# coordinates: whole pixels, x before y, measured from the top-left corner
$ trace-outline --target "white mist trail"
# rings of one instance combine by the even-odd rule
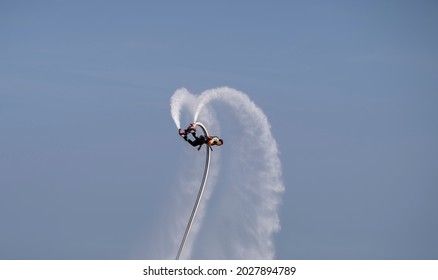
[[[212,215],[212,219],[228,224],[227,231],[220,235],[220,242],[209,237],[215,232],[205,231],[206,243],[215,248],[214,253],[209,255],[214,258],[270,259],[275,257],[275,248],[273,242],[273,234],[281,228],[278,215],[278,207],[281,201],[280,195],[285,190],[281,177],[281,164],[277,144],[271,133],[271,128],[267,118],[263,111],[252,102],[246,94],[231,88],[224,87],[205,91],[198,97],[199,102],[195,114],[195,120],[201,117],[205,112],[206,105],[218,101],[229,106],[240,124],[241,133],[236,140],[236,142],[231,144],[224,140],[225,145],[229,144],[234,146],[230,161],[230,165],[225,175],[226,179],[223,183],[228,187],[227,192],[222,192],[221,208],[225,211],[219,214]],[[228,244],[223,247],[216,243]]]
[[[205,91],[198,98],[184,89],[177,90],[171,100],[171,113],[176,125],[179,126],[182,108],[186,108],[188,113],[195,117],[193,122],[200,120],[209,128],[210,132],[224,138],[224,146],[215,149],[212,155],[212,160],[210,178],[191,233],[185,249],[184,258],[227,259],[271,259],[275,257],[275,247],[273,241],[273,236],[280,228],[278,209],[284,187],[281,177],[281,165],[278,148],[275,140],[271,133],[269,121],[261,109],[252,102],[247,95],[234,89],[224,87]],[[226,130],[220,135],[217,115],[214,110],[216,101],[225,104],[230,110],[229,117],[234,118],[233,126],[238,125],[238,135],[226,135]],[[181,183],[181,191],[185,192],[199,184],[200,175],[189,172],[197,177]],[[187,217],[183,210],[174,218],[177,222],[177,230],[180,237]],[[219,167],[220,162],[218,158],[220,153],[227,163],[225,167],[221,167],[221,176],[219,177]],[[208,211],[206,206],[212,194],[213,187],[216,182],[215,195],[210,201]],[[178,208],[191,209],[192,202],[184,206],[180,202]],[[189,192],[194,194],[194,189]],[[223,127],[229,127],[228,123]]]
[[[188,109],[194,109],[193,106],[194,103],[197,102],[196,97],[190,93],[184,88],[180,88],[182,89],[179,89],[172,95],[171,100],[171,115],[178,129],[181,128],[180,120],[181,114],[182,109],[185,107]]]

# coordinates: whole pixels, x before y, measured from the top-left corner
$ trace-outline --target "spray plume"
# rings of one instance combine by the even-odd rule
[[[281,177],[281,165],[277,144],[271,133],[270,125],[266,116],[244,93],[228,87],[223,87],[205,91],[197,98],[184,89],[177,90],[171,99],[171,113],[176,125],[180,126],[181,109],[185,106],[194,117],[194,122],[201,120],[213,131],[217,132],[219,127],[212,103],[219,102],[226,104],[237,120],[239,135],[233,138],[233,142],[227,141],[227,137],[223,135],[225,145],[231,145],[219,148],[222,152],[213,152],[213,159],[211,172],[205,195],[198,212],[198,217],[194,224],[191,235],[186,245],[187,251],[184,258],[227,259],[271,259],[275,257],[275,247],[273,241],[273,236],[280,228],[278,209],[284,187]],[[197,183],[185,181],[182,185],[180,191],[185,192],[184,188],[196,188]],[[219,175],[220,161],[218,157],[218,153],[222,154],[227,163]],[[209,212],[206,206],[212,194],[213,187],[216,183],[220,185],[215,188],[216,195],[209,205]],[[186,214],[175,217],[176,221],[183,221],[187,219]],[[180,224],[178,228],[180,235],[184,226]],[[191,202],[184,206],[189,210]]]
[[[179,89],[172,95],[171,100],[171,115],[178,129],[181,128],[180,120],[181,114],[181,110],[185,107],[190,108],[190,105],[194,102],[196,102],[196,97],[189,93],[185,88],[180,88],[182,89]]]

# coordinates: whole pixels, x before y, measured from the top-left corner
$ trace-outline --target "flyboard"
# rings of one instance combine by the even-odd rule
[[[188,236],[194,219],[200,203],[203,193],[208,176],[209,171],[210,159],[210,149],[208,145],[204,145],[206,146],[206,150],[205,167],[202,180],[194,206],[183,236],[178,252],[175,259],[178,260],[180,257],[185,245],[186,240]],[[201,127],[206,138],[209,135],[207,129],[202,123],[196,121],[195,125]]]

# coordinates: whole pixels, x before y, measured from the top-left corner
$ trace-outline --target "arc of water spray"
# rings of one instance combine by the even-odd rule
[[[204,228],[204,233],[200,242],[205,242],[212,248],[220,248],[220,250],[207,250],[205,254],[208,257],[238,259],[271,259],[275,257],[275,250],[273,234],[281,229],[278,214],[278,208],[281,201],[281,194],[284,190],[284,185],[281,178],[282,173],[278,147],[276,141],[271,132],[271,127],[267,117],[259,107],[244,93],[228,87],[222,87],[204,91],[201,95],[195,96],[184,88],[177,90],[171,98],[171,114],[176,126],[180,129],[180,119],[182,110],[185,109],[189,115],[193,115],[195,123],[202,112],[202,119],[211,125],[215,119],[211,117],[212,108],[209,108],[210,103],[218,101],[229,106],[237,119],[240,129],[240,138],[251,138],[253,145],[245,145],[241,142],[233,143],[237,147],[231,159],[240,163],[228,169],[224,175],[225,181],[232,180],[227,192],[224,188],[218,201],[230,206],[225,214],[221,208],[221,214],[217,218],[225,219],[232,227],[225,234],[221,234],[222,229],[215,227]],[[197,220],[194,222],[194,211],[188,227],[182,243],[188,243],[180,246],[179,256],[183,250],[189,251],[192,246],[190,241],[197,235],[205,211],[203,205],[199,205]],[[173,255],[180,238],[172,235],[172,248],[169,253]],[[204,194],[203,201],[208,199],[210,189],[207,189]],[[182,210],[175,217],[175,221],[181,221]],[[209,213],[213,215],[219,215],[216,208]],[[192,225],[190,240],[185,241],[190,230]],[[210,180],[216,177],[210,172]],[[173,235],[179,231],[170,230]],[[199,203],[202,192],[199,196]],[[215,167],[212,171],[217,171]],[[253,136],[257,133],[257,137]]]
[[[210,163],[210,150],[207,144],[206,147],[206,155],[205,166],[203,176],[201,183],[195,203],[190,217],[187,225],[177,254],[175,259],[178,260],[184,248],[186,240],[189,234],[192,225],[203,194],[208,175]],[[195,125],[201,127],[205,136],[207,137],[209,135],[207,130],[205,126],[201,123],[196,121]]]

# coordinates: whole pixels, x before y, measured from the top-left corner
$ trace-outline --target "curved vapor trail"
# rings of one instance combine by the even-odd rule
[[[280,223],[278,215],[278,208],[281,201],[281,193],[285,190],[281,177],[281,163],[277,144],[271,132],[271,127],[267,117],[259,107],[244,93],[228,87],[222,87],[204,91],[198,98],[198,105],[194,115],[195,120],[202,117],[214,103],[219,102],[227,105],[237,120],[240,131],[237,138],[233,144],[233,152],[230,158],[230,166],[227,172],[221,172],[224,185],[217,189],[223,192],[218,199],[220,205],[211,211],[208,219],[228,225],[227,230],[207,228],[200,234],[206,246],[214,248],[207,253],[203,253],[201,257],[210,258],[257,259],[270,259],[275,257],[275,249],[272,235],[280,229]]]
[[[176,256],[176,260],[178,260],[184,248],[186,240],[190,232],[191,227],[197,211],[203,194],[206,182],[207,182],[210,163],[210,149],[208,145],[206,145],[206,155],[205,166],[203,176],[196,200],[190,217],[184,234],[177,254]],[[203,133],[206,137],[209,135],[207,130],[205,126],[201,123],[196,121],[195,125],[201,127],[202,131],[203,129]]]
[[[171,115],[178,129],[181,128],[180,120],[181,114],[181,110],[185,107],[189,109],[192,109],[191,105],[197,102],[196,97],[195,97],[184,88],[180,88],[182,89],[179,89],[172,95],[171,100]]]
[[[191,234],[184,254],[189,258],[194,252],[195,258],[226,259],[270,259],[275,257],[275,249],[272,235],[280,229],[278,209],[284,187],[281,177],[281,165],[277,144],[271,132],[269,121],[261,109],[244,93],[228,87],[223,87],[205,91],[199,96],[192,95],[186,89],[181,89],[174,93],[183,97],[177,107],[172,109],[172,117],[180,116],[180,112],[184,106],[194,117],[194,122],[200,119],[210,127],[216,120],[213,104],[217,102],[223,103],[231,110],[231,114],[225,115],[236,119],[231,126],[238,126],[236,135],[224,135],[226,147],[222,148],[221,152],[227,161],[226,169],[219,178],[216,163],[209,180],[211,184],[217,181],[221,186],[215,190],[216,194],[213,201],[209,202],[209,212],[206,211],[206,205],[213,187],[208,187]],[[208,221],[208,226],[200,228]],[[226,141],[233,138],[233,142]],[[215,129],[219,123],[215,123]],[[203,217],[207,215],[205,222]],[[196,244],[192,241],[196,238]]]

